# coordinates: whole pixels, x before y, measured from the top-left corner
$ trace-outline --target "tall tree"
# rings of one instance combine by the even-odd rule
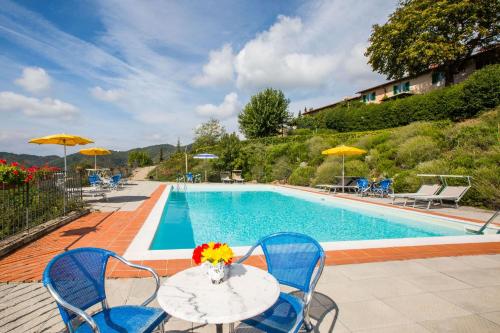
[[[176,153],[180,153],[181,151],[181,147],[180,138],[178,138],[176,148]]]
[[[219,120],[213,118],[208,121],[198,126],[195,130],[195,140],[193,144],[195,150],[201,148],[215,145],[221,138],[226,132],[224,127],[220,124]]]
[[[244,108],[238,117],[240,129],[247,138],[252,138],[270,136],[276,135],[283,131],[284,127],[291,120],[292,116],[288,111],[288,106],[290,102],[281,90],[268,88],[251,97],[250,101]]]
[[[163,162],[164,159],[163,154],[163,147],[160,147],[159,160],[160,163]]]
[[[394,13],[390,15],[388,22],[383,25],[375,24],[372,28],[372,33],[369,40],[370,44],[365,54],[369,59],[368,63],[378,72],[387,75],[387,79],[398,79],[408,75],[413,75],[437,66],[443,66],[446,74],[446,85],[453,83],[453,76],[465,59],[481,48],[486,48],[499,42],[500,23],[500,0],[401,0]]]

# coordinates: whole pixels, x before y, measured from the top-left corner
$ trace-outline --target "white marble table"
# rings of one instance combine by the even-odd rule
[[[157,298],[160,305],[168,314],[187,321],[204,324],[217,324],[217,332],[222,332],[222,324],[233,323],[258,315],[271,307],[278,300],[280,289],[278,281],[266,271],[250,266],[239,264],[232,264],[229,268],[223,282],[218,285],[212,284],[207,275],[205,267],[199,266],[182,271],[169,278],[163,283],[158,292]]]

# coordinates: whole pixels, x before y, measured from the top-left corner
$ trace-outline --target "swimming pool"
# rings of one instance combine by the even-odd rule
[[[428,218],[393,212],[389,209],[380,208],[376,209],[333,201],[306,195],[298,195],[292,192],[266,189],[258,190],[232,190],[226,187],[225,190],[216,190],[172,191],[164,207],[160,220],[149,249],[154,250],[190,249],[199,244],[215,240],[226,242],[232,246],[248,246],[253,244],[262,236],[281,231],[289,231],[305,233],[322,242],[372,240],[465,235],[462,227],[458,227]]]
[[[215,240],[227,242],[232,246],[236,255],[243,255],[260,235],[280,231],[300,231],[311,235],[319,240],[326,251],[432,245],[477,243],[500,242],[500,234],[476,235],[465,234],[464,227],[477,227],[477,224],[460,218],[438,215],[419,210],[406,209],[396,206],[375,204],[355,197],[348,198],[309,191],[305,188],[301,189],[272,185],[250,184],[239,185],[231,184],[190,184],[178,194],[175,186],[168,186],[157,200],[146,219],[125,252],[124,257],[130,260],[150,260],[183,259],[191,258],[193,246],[203,242]]]

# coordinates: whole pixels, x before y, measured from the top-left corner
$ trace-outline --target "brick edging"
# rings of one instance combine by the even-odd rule
[[[86,209],[71,212],[67,215],[53,219],[41,224],[7,238],[0,242],[0,258],[1,258],[17,249],[26,245],[33,241],[38,239],[58,228],[90,213],[90,209],[86,208]]]

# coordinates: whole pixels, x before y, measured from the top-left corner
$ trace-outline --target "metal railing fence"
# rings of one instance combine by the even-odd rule
[[[27,230],[55,218],[63,216],[72,211],[82,208],[84,204],[82,196],[82,174],[75,172],[68,172],[64,178],[64,172],[48,172],[41,175],[39,175],[31,182],[19,185],[12,185],[0,184],[0,240]]]

